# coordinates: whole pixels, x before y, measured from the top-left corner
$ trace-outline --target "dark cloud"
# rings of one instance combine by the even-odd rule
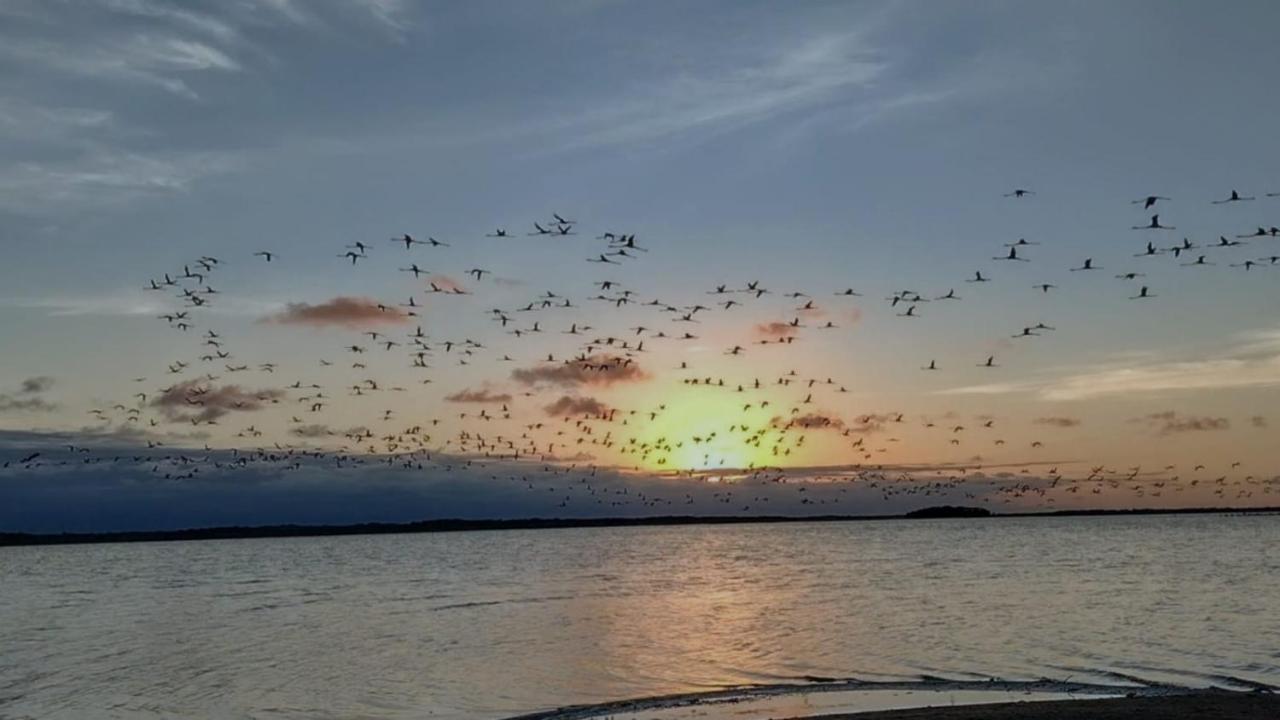
[[[53,378],[46,376],[37,376],[22,381],[19,392],[25,394],[33,394],[45,392],[52,387],[54,381]]]
[[[604,416],[610,412],[610,408],[599,400],[589,397],[578,397],[565,395],[543,408],[549,416],[557,417],[581,415]]]
[[[301,438],[324,438],[336,434],[328,425],[322,424],[306,424],[291,427],[289,431],[291,435]]]
[[[537,367],[516,369],[512,374],[513,379],[525,385],[533,385],[547,383],[569,387],[585,385],[608,386],[617,383],[636,382],[646,380],[650,376],[631,360],[614,356],[594,355],[583,360],[568,361],[557,364],[545,364]]]
[[[261,321],[270,323],[321,326],[337,326],[351,328],[360,328],[381,325],[401,324],[407,321],[409,317],[407,313],[396,307],[381,304],[369,298],[340,296],[319,304],[313,305],[306,303],[289,303],[285,310],[265,318]]]
[[[1080,419],[1065,417],[1040,417],[1032,421],[1036,424],[1060,428],[1070,428],[1079,426],[1083,423]]]
[[[1230,422],[1227,418],[1213,417],[1180,416],[1174,411],[1165,411],[1158,413],[1153,413],[1140,418],[1136,418],[1130,422],[1144,424],[1156,430],[1158,435],[1163,436],[1187,432],[1212,431],[1229,430]]]
[[[46,412],[54,410],[57,406],[39,397],[17,397],[0,394],[0,412]]]
[[[236,385],[226,385],[219,387],[194,379],[173,385],[152,400],[150,405],[159,409],[170,422],[206,422],[217,419],[231,412],[250,412],[260,410],[284,397],[284,391],[277,389],[245,390]]]
[[[296,454],[286,461],[271,459],[272,453],[201,448],[201,442],[175,440],[158,449],[122,433],[0,431],[0,530],[27,532],[138,530],[294,523],[317,524],[408,521],[447,518],[622,517],[671,513],[704,515],[741,514],[740,505],[723,503],[724,484],[702,482],[713,473],[672,475],[631,473],[608,467],[577,468],[585,483],[565,483],[564,471],[542,472],[549,458],[515,461],[435,453],[406,464],[384,462],[388,455],[345,455],[339,464],[332,453]],[[938,471],[953,473],[963,465],[886,465],[871,473],[859,465],[810,466],[771,469],[736,481],[744,497],[769,496],[769,503],[755,510],[772,514],[895,513],[935,504],[999,495],[1001,488],[1051,485],[1050,479],[1004,473],[1008,480],[972,474],[962,484],[934,495],[898,494],[886,501],[882,488],[870,487],[867,481],[909,477],[924,482],[935,482]],[[645,497],[647,501],[605,506],[595,503],[595,495]],[[589,452],[556,456],[555,462],[585,464],[595,460]],[[41,456],[31,466],[14,463],[35,451]],[[1026,464],[986,467],[988,472],[1026,468]],[[798,482],[811,483],[803,494],[794,489]],[[165,474],[182,477],[176,483]]]
[[[48,412],[56,409],[57,405],[39,396],[52,387],[53,378],[45,376],[38,376],[23,380],[15,393],[0,393],[0,412]]]
[[[455,393],[446,396],[445,400],[450,402],[459,403],[510,403],[513,396],[509,393],[496,393],[487,388],[483,388],[476,390],[472,390],[467,387]]]
[[[797,427],[807,429],[843,429],[845,425],[844,421],[837,417],[818,412],[813,412],[786,420],[780,416],[775,416],[771,421],[771,426],[788,428]]]

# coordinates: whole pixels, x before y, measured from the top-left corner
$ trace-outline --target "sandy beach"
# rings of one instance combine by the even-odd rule
[[[1113,699],[1022,702],[948,707],[923,708],[879,712],[827,715],[805,720],[1272,720],[1280,717],[1280,696],[1269,693],[1252,693],[1248,694],[1209,692],[1193,695]]]

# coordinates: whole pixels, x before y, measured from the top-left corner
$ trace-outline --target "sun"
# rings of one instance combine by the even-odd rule
[[[768,425],[772,417],[767,410],[744,410],[741,398],[709,389],[706,393],[683,391],[667,400],[665,409],[645,430],[640,441],[662,449],[649,454],[643,464],[654,471],[692,471],[737,470],[759,467],[770,464],[770,451],[766,444],[748,442],[753,433]]]

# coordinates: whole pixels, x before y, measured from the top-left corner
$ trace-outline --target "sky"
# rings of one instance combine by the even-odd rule
[[[545,2],[0,0],[0,496],[0,530],[52,531],[469,517],[707,514],[891,513],[947,501],[1003,509],[1277,505],[1280,415],[1280,236],[1236,238],[1280,223],[1280,187],[1274,3],[780,3]]]

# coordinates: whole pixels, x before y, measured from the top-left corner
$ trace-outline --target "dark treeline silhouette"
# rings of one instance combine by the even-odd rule
[[[949,506],[936,506],[896,515],[745,516],[656,516],[625,518],[440,519],[403,523],[365,523],[345,525],[308,525],[288,524],[264,526],[230,526],[173,530],[68,533],[51,534],[0,532],[0,546],[177,541],[322,536],[332,536],[506,530],[557,529],[604,527],[757,524],[773,523],[874,521],[955,518],[1012,518],[1076,516],[1204,514],[1245,515],[1280,514],[1280,507],[1250,508],[1205,508],[1082,510],[996,514],[981,508]]]
[[[951,518],[967,518],[988,517],[993,514],[990,510],[978,507],[956,506],[944,505],[946,506],[934,506],[912,511],[905,514],[904,519]]]

